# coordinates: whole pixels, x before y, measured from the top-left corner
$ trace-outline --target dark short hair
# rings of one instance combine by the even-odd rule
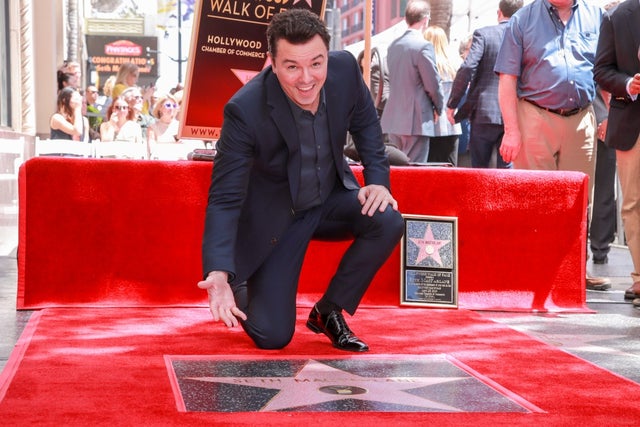
[[[523,7],[523,0],[500,0],[499,5],[499,9],[505,17],[509,18],[516,12]]]
[[[319,34],[329,51],[330,35],[324,22],[314,13],[306,9],[294,8],[274,15],[267,29],[267,33],[268,49],[271,56],[275,58],[277,53],[277,41],[283,39],[292,44],[304,44]]]
[[[58,69],[57,74],[57,82],[58,90],[60,90],[75,83],[76,77],[75,75]]]

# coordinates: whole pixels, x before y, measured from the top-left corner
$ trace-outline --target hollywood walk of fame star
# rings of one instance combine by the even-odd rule
[[[409,238],[419,249],[419,251],[414,264],[417,265],[422,261],[430,257],[441,266],[443,266],[439,251],[438,250],[450,242],[450,240],[436,240],[433,235],[430,224],[428,224],[423,238]]]
[[[279,390],[279,392],[262,407],[261,411],[270,411],[289,410],[294,408],[335,401],[350,399],[423,408],[429,411],[450,411],[457,412],[461,409],[412,394],[407,391],[422,387],[465,379],[465,377],[365,377],[347,372],[310,359],[294,377],[192,377],[187,379],[200,381],[230,384]]]

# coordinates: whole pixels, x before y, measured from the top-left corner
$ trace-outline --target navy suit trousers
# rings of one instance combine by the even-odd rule
[[[334,240],[353,239],[327,289],[324,297],[353,315],[374,276],[392,252],[403,234],[404,222],[401,214],[389,207],[383,212],[377,212],[371,217],[361,214],[361,205],[357,198],[358,190],[348,190],[338,184],[323,204],[295,215],[294,221],[262,265],[245,283],[234,287],[237,306],[246,313],[248,318],[242,326],[258,347],[272,349],[284,347],[289,343],[295,330],[296,312],[296,299],[299,276],[306,250],[311,239]]]

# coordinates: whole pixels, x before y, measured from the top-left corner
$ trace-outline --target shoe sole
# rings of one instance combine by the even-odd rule
[[[629,292],[625,291],[624,298],[626,300],[632,300],[638,298],[640,298],[640,294],[633,292]]]
[[[611,288],[611,286],[610,284],[606,284],[604,285],[596,285],[586,286],[586,289],[589,290],[598,291],[602,291],[607,290]]]

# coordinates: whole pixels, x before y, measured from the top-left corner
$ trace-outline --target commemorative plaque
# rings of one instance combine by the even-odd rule
[[[401,305],[427,306],[438,307],[457,307],[458,302],[457,269],[458,254],[457,249],[457,217],[449,217],[414,215],[404,214],[405,231],[401,244]]]

